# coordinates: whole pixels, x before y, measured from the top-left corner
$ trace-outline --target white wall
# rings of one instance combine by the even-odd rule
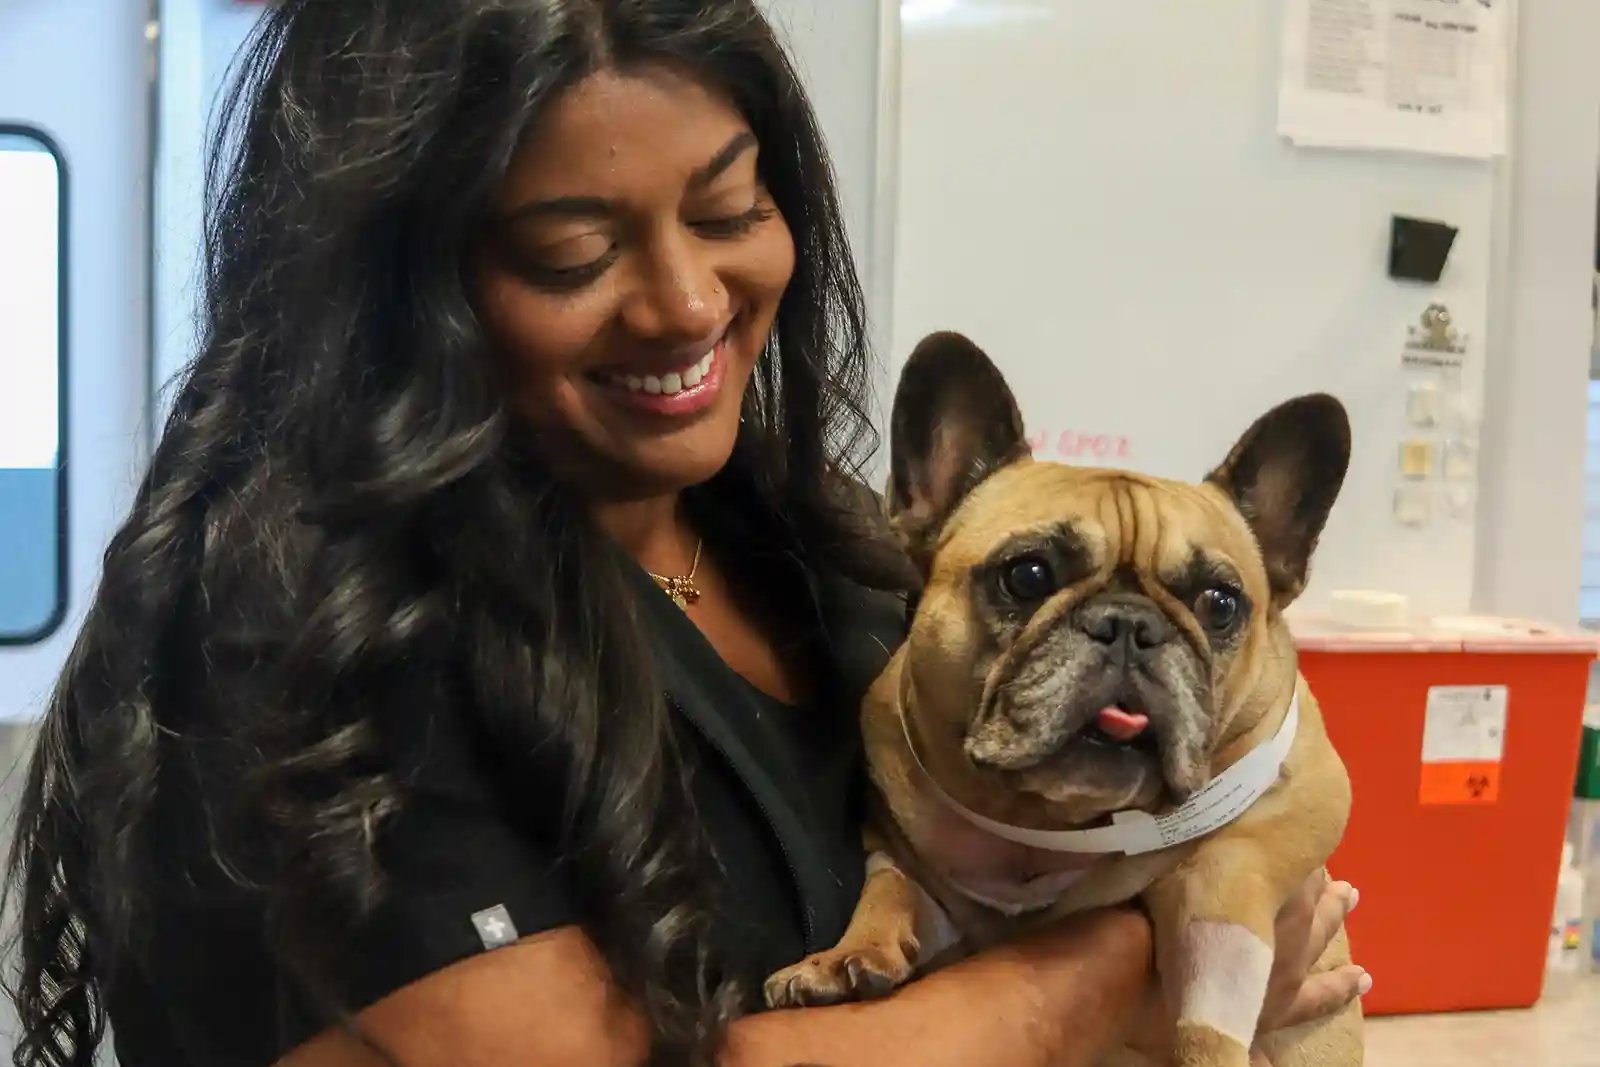
[[[1393,516],[1408,378],[1400,357],[1406,331],[1432,299],[1443,300],[1475,345],[1461,381],[1474,402],[1482,379],[1494,197],[1493,167],[1483,162],[1393,154],[1297,150],[1275,132],[1282,32],[1282,0],[1196,6],[1185,0],[1087,0],[1056,6],[969,2],[937,5],[906,25],[902,41],[901,160],[893,353],[898,360],[931,329],[960,328],[989,350],[1013,383],[1042,458],[1197,480],[1268,407],[1301,393],[1328,390],[1346,401],[1356,433],[1350,476],[1321,548],[1308,607],[1340,587],[1398,588],[1426,610],[1460,612],[1468,607],[1474,552],[1473,514],[1438,513],[1424,529],[1402,527]],[[1461,228],[1446,273],[1436,286],[1396,282],[1385,275],[1391,214],[1443,219]]]
[[[1591,309],[1597,178],[1600,150],[1600,3],[1565,0],[1521,0],[1512,157],[1501,198],[1502,240],[1496,275],[1496,340],[1487,383],[1482,499],[1474,601],[1480,609],[1573,623],[1578,616],[1587,384],[1594,320]]]
[[[1600,102],[1594,90],[1600,4],[1525,0],[1512,165],[1408,155],[1297,150],[1275,134],[1282,0],[1196,6],[1183,0],[1080,0],[1064,5],[945,0],[904,5],[892,353],[896,364],[929,329],[962,328],[987,347],[1013,380],[1043,457],[1197,478],[1259,411],[1294,393],[1327,389],[1347,401],[1357,435],[1350,476],[1322,546],[1307,606],[1315,610],[1339,587],[1397,588],[1422,612],[1501,611],[1576,619],[1588,309]],[[1403,527],[1392,516],[1407,379],[1398,359],[1406,328],[1430,300],[1443,299],[1473,342],[1462,384],[1482,404],[1478,506],[1461,514],[1441,508],[1423,529]],[[1462,228],[1444,276],[1436,287],[1388,280],[1384,261],[1390,213],[1443,219]]]
[[[758,0],[789,49],[820,120],[832,159],[855,257],[866,293],[872,342],[877,356],[873,366],[871,408],[876,424],[887,425],[888,398],[892,396],[889,352],[893,279],[893,228],[898,128],[895,107],[900,82],[897,65],[900,24],[897,0]],[[887,471],[887,438],[867,472],[876,485]]]
[[[233,60],[259,17],[261,8],[228,0],[160,0],[157,172],[154,227],[153,378],[159,390],[167,386],[193,357],[197,335],[195,287],[200,277],[200,251],[203,229],[205,151],[217,96],[229,80]],[[160,391],[151,400],[157,412],[163,411],[170,396]]]
[[[880,4],[873,0],[761,0],[761,5],[788,46],[821,121],[831,151],[857,261],[867,281],[875,258],[873,220],[880,155],[879,111],[881,34]],[[886,30],[893,32],[899,20],[890,19]]]

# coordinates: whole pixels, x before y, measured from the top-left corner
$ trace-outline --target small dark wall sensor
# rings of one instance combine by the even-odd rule
[[[1401,216],[1392,216],[1388,271],[1391,278],[1430,282],[1437,282],[1440,278],[1458,230],[1444,223]]]

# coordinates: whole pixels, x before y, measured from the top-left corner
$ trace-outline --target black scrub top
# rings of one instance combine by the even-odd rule
[[[807,621],[818,684],[808,707],[785,707],[732,672],[687,617],[640,571],[636,583],[640,623],[655,640],[656,665],[687,758],[690,790],[718,869],[705,873],[720,895],[715,936],[751,991],[758,993],[766,975],[836,941],[844,931],[863,881],[858,703],[903,633],[905,605],[898,597],[864,589],[833,575],[794,565],[780,587]],[[340,999],[354,1011],[485,948],[484,913],[507,916],[520,937],[575,923],[579,914],[550,844],[506,808],[493,776],[506,773],[456,708],[405,718],[403,806],[385,825],[378,849],[390,886],[374,915],[354,927],[336,965]],[[208,818],[198,785],[208,773],[205,752],[194,749],[165,768],[156,803],[158,885],[142,927],[142,948],[112,984],[108,1004],[117,1054],[123,1067],[265,1067],[328,1025],[295,997],[267,945],[263,899],[220,870],[208,846]]]

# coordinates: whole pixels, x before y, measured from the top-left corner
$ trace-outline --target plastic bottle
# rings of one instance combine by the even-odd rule
[[[1590,973],[1600,975],[1600,799],[1582,799],[1575,803],[1573,816],[1576,829],[1584,836],[1577,838],[1586,848],[1586,855],[1574,862],[1584,883],[1584,894],[1582,904],[1582,931],[1587,968]]]
[[[1587,943],[1587,958],[1590,972],[1600,974],[1600,704],[1591,704],[1585,711],[1582,749],[1568,838],[1573,845],[1575,865],[1585,878],[1585,896],[1582,911],[1583,938]]]
[[[1563,843],[1562,861],[1547,950],[1544,997],[1560,997],[1572,991],[1587,969],[1583,914],[1585,895],[1584,875],[1574,866],[1574,849],[1571,841]]]

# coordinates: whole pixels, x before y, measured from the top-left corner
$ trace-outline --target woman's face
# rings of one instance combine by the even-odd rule
[[[547,456],[564,478],[597,498],[622,499],[674,491],[707,480],[727,462],[737,434],[742,395],[766,342],[795,262],[791,234],[757,175],[757,142],[733,102],[690,76],[662,66],[626,72],[598,72],[571,88],[548,109],[513,159],[497,201],[498,220],[477,262],[479,313],[511,371],[513,406],[535,425]]]

